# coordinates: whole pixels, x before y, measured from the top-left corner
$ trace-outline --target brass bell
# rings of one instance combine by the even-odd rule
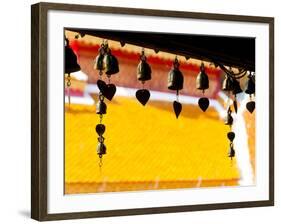
[[[97,146],[97,154],[100,156],[104,155],[105,153],[106,155],[106,147],[104,143],[103,142],[99,142]]]
[[[100,70],[98,71],[104,70],[104,60],[103,62],[104,56],[104,47],[102,46],[99,50],[99,54],[96,56],[95,60],[94,69],[96,70]]]
[[[141,60],[137,67],[137,77],[139,81],[146,81],[151,79],[151,70],[150,66],[145,60]]]
[[[173,90],[179,90],[183,89],[183,76],[180,70],[179,69],[179,64],[177,59],[176,58],[173,67],[170,71],[168,75],[168,89]]]
[[[202,62],[200,69],[200,71],[196,79],[196,88],[200,90],[204,90],[209,88],[209,80],[207,74],[206,75],[204,65]]]
[[[239,81],[238,81],[235,79],[233,79],[233,88],[232,93],[235,95],[240,93],[244,91],[241,89]]]
[[[105,67],[105,72],[107,75],[111,75],[115,74],[119,72],[119,67],[117,58],[113,55],[112,56],[111,51],[112,50],[108,49],[106,54],[105,55],[103,60]]]
[[[64,65],[65,73],[68,74],[79,71],[81,70],[80,66],[77,62],[77,57],[73,51],[69,46],[68,43],[68,39],[67,41],[67,45],[65,46],[65,50],[64,52],[65,56],[64,61]]]
[[[225,121],[225,125],[232,125],[233,123],[233,118],[231,114],[232,111],[231,111],[230,107],[229,107]]]
[[[254,76],[251,75],[247,78],[249,78],[248,80],[247,87],[245,91],[245,93],[250,94],[254,94],[255,92],[255,83]]]
[[[105,103],[104,102],[104,101],[99,100],[96,106],[96,114],[101,114],[99,115],[106,114],[107,107]]]
[[[233,147],[233,144],[230,144],[230,150],[229,148],[228,158],[229,156],[232,160],[233,157],[235,157],[235,151]]]
[[[222,85],[222,90],[225,91],[232,91],[233,89],[233,82],[232,78],[226,75]]]

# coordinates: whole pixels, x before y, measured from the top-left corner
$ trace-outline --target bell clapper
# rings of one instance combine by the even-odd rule
[[[111,79],[110,81],[111,75],[107,75],[108,80],[108,84],[110,84],[110,83]]]
[[[103,74],[102,70],[99,70],[99,79],[102,80],[102,76]]]

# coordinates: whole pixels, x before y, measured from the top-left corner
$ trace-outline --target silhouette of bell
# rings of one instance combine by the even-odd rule
[[[106,55],[105,55],[103,60],[105,67],[105,72],[107,75],[111,75],[115,74],[119,72],[119,66],[117,58],[113,55],[112,56],[111,51],[112,50],[108,49]]]
[[[228,154],[228,158],[229,156],[232,160],[233,157],[235,157],[235,151],[232,144],[231,143],[230,148]]]
[[[170,71],[168,75],[168,89],[173,90],[179,90],[183,89],[183,76],[180,70],[179,69],[179,64],[177,59],[176,58],[173,67]]]
[[[222,85],[222,90],[225,91],[232,91],[233,89],[233,82],[232,78],[226,75]]]
[[[233,88],[232,93],[235,95],[240,93],[244,91],[241,89],[239,81],[238,81],[235,79],[233,79]]]
[[[232,125],[233,123],[233,118],[231,114],[232,112],[229,106],[227,114],[225,121],[225,125]]]
[[[151,72],[152,74],[150,66],[145,60],[141,60],[137,67],[137,77],[139,81],[146,81],[151,79]]]
[[[99,115],[106,114],[107,108],[107,106],[103,101],[99,100],[96,106],[96,114],[101,114]]]
[[[231,115],[232,114],[228,114],[225,121],[225,125],[232,125],[233,123],[233,119]]]
[[[255,92],[255,83],[254,78],[251,74],[248,78],[249,78],[247,83],[247,87],[246,88],[245,93],[250,94],[254,94]]]
[[[100,156],[104,155],[105,153],[106,155],[106,147],[104,143],[103,142],[99,142],[97,146],[97,154]]]
[[[203,63],[200,68],[200,71],[196,79],[196,88],[200,90],[204,90],[209,88],[209,80],[207,74],[205,73],[205,69]]]
[[[103,62],[104,56],[104,51],[103,46],[99,49],[99,54],[96,56],[95,60],[94,69],[99,70],[99,71],[104,70],[104,60]]]
[[[81,70],[80,66],[77,62],[77,57],[73,51],[69,46],[68,43],[65,47],[65,51],[64,52],[65,56],[64,60],[64,65],[65,73],[68,74],[79,71]]]

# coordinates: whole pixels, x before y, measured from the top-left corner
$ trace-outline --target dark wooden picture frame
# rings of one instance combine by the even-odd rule
[[[31,6],[31,55],[32,59],[31,68],[31,141],[32,145],[31,150],[31,187],[31,218],[41,221],[50,220],[85,218],[132,215],[162,213],[220,209],[248,207],[269,206],[274,206],[274,18],[268,17],[261,17],[230,15],[201,13],[174,11],[166,11],[130,8],[121,8],[97,6],[48,3],[39,3]],[[269,160],[269,200],[227,203],[163,207],[151,208],[126,209],[122,210],[94,211],[72,213],[48,214],[47,205],[47,180],[47,156],[48,152],[47,147],[47,107],[48,109],[47,97],[47,16],[48,10],[79,11],[77,12],[120,14],[138,15],[145,16],[154,16],[172,18],[188,18],[212,20],[218,20],[261,23],[269,24],[269,87],[270,91],[269,96]]]

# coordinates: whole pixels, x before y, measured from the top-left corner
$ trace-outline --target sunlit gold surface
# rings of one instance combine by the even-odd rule
[[[180,117],[176,119],[170,102],[158,102],[150,101],[144,108],[136,99],[120,97],[116,97],[112,102],[107,102],[108,110],[102,122],[106,125],[106,130],[104,135],[108,153],[103,157],[103,165],[101,171],[98,166],[99,160],[96,153],[97,135],[95,131],[95,126],[99,121],[99,117],[95,113],[95,106],[76,105],[66,106],[65,121],[65,193],[73,193],[116,191],[177,188],[230,185],[237,185],[239,174],[235,159],[231,162],[227,156],[228,146],[226,135],[228,129],[219,118],[217,112],[211,107],[204,113],[195,105],[183,105],[183,110]]]

